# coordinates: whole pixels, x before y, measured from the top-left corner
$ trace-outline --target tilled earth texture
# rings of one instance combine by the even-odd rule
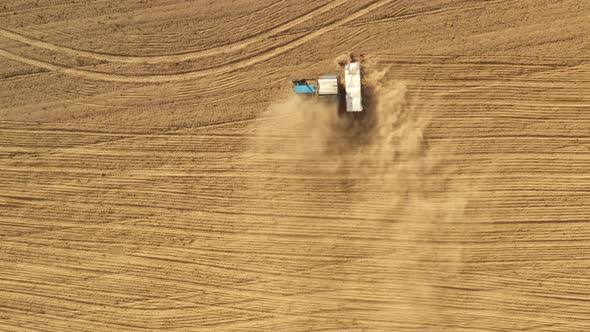
[[[590,331],[590,2],[582,0],[427,0],[215,0],[13,0],[0,2],[0,332],[9,331],[547,331]],[[290,79],[342,73],[335,59],[351,52],[364,63],[365,116],[356,118],[339,115],[333,105],[293,97]]]

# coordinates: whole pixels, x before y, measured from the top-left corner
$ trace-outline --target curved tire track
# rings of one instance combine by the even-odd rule
[[[321,35],[358,18],[395,0],[383,0],[372,3],[353,14],[329,24],[293,41],[264,53],[242,60],[236,62],[227,66],[207,69],[179,74],[134,76],[104,73],[73,68],[62,66],[24,57],[13,53],[0,48],[0,55],[8,59],[24,63],[48,70],[70,75],[91,79],[117,82],[140,83],[154,83],[174,81],[194,79],[210,75],[221,74],[233,71],[265,61],[300,46]]]
[[[155,56],[134,56],[107,54],[98,52],[80,50],[50,43],[32,38],[10,31],[4,29],[0,29],[0,36],[36,47],[58,52],[72,56],[92,58],[98,60],[114,62],[135,63],[150,63],[173,62],[180,62],[241,50],[254,43],[262,41],[272,36],[289,29],[324,13],[347,2],[347,0],[335,0],[322,7],[256,36],[248,38],[232,44],[221,46],[199,51],[178,54]]]

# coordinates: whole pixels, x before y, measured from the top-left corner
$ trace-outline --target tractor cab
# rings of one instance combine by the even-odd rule
[[[322,101],[331,102],[339,102],[339,90],[338,75],[324,75],[317,79],[318,86],[318,90],[317,94],[318,98]]]

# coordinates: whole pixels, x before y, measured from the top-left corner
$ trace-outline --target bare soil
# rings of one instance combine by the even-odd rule
[[[343,0],[129,1],[12,0],[0,3],[0,331],[589,331],[590,325],[590,1]],[[368,115],[361,119],[342,117],[323,106],[291,97],[291,79],[339,72],[335,59],[352,51],[364,57]]]

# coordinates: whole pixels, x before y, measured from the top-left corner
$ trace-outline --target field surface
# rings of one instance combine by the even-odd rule
[[[130,0],[50,1],[14,0],[0,2],[0,331],[518,331],[590,331],[590,2],[581,0],[489,1],[453,0],[238,0]],[[368,117],[358,120],[340,117],[316,104],[291,98],[291,79],[340,72],[334,59],[351,51],[364,56]]]

